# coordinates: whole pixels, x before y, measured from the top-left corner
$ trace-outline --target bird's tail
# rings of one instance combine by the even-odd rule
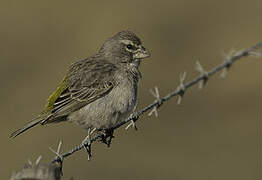
[[[44,117],[44,118],[41,116],[40,116],[35,119],[31,121],[26,124],[21,128],[13,132],[10,136],[10,138],[14,138],[22,133],[35,126],[42,123],[42,122],[46,120],[46,118],[47,118],[49,117]]]

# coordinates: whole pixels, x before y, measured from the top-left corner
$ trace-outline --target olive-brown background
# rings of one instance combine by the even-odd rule
[[[62,151],[65,151],[80,143],[86,133],[77,126],[65,123],[35,128],[15,139],[8,139],[10,133],[24,124],[40,112],[47,98],[62,78],[69,64],[78,59],[84,58],[96,52],[106,38],[123,29],[130,29],[140,36],[146,47],[152,52],[152,57],[144,61],[141,67],[143,75],[139,90],[139,109],[154,100],[148,89],[158,86],[162,96],[176,88],[179,81],[179,72],[188,71],[188,80],[198,75],[194,68],[197,59],[208,69],[222,62],[224,54],[233,49],[239,49],[251,46],[262,39],[262,1],[258,0],[215,0],[125,1],[101,1],[15,0],[1,1],[0,10],[0,67],[1,87],[0,91],[1,123],[0,129],[1,155],[0,173],[1,179],[8,179],[12,172],[22,167],[28,158],[35,160],[39,155],[43,156],[42,162],[49,162],[54,156],[47,147],[57,147],[59,140],[63,141]],[[121,129],[116,134],[112,147],[108,149],[103,145],[97,144],[93,147],[94,157],[89,163],[85,151],[79,152],[66,159],[64,165],[64,180],[74,176],[74,180],[93,179],[158,179],[205,180],[236,179],[241,180],[262,178],[262,124],[261,120],[262,82],[262,59],[254,58],[246,58],[233,65],[228,77],[224,80],[216,76],[211,79],[206,88],[200,91],[195,87],[188,91],[180,106],[176,105],[176,98],[171,100],[161,107],[158,118],[143,116],[138,123],[139,131]]]

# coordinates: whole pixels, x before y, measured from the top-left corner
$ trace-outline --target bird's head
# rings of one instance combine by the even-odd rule
[[[105,41],[99,52],[106,56],[106,58],[110,61],[114,63],[134,63],[140,61],[140,60],[151,56],[148,50],[142,45],[141,41],[133,32],[129,31],[121,31]]]

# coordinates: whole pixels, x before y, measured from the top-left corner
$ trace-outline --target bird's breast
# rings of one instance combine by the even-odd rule
[[[133,111],[137,103],[137,84],[136,82],[126,78],[126,79],[119,82],[117,86],[113,88],[110,94],[111,97],[112,95],[113,102],[113,106],[115,106],[115,108],[119,110],[120,114],[122,111],[123,113],[126,112]]]

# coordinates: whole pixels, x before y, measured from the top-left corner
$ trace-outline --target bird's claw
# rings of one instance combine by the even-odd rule
[[[88,159],[89,161],[92,155],[91,152],[91,140],[89,135],[82,141],[82,145],[83,145],[85,149],[88,154]]]
[[[88,159],[89,161],[92,155],[91,146],[91,136],[96,129],[97,128],[92,129],[94,130],[88,129],[88,136],[86,136],[86,137],[82,142],[82,147],[83,145],[88,154]]]
[[[101,131],[102,135],[101,141],[103,141],[101,142],[107,145],[107,147],[110,147],[112,140],[114,137],[113,132],[114,134],[114,130],[110,129],[103,131]]]

